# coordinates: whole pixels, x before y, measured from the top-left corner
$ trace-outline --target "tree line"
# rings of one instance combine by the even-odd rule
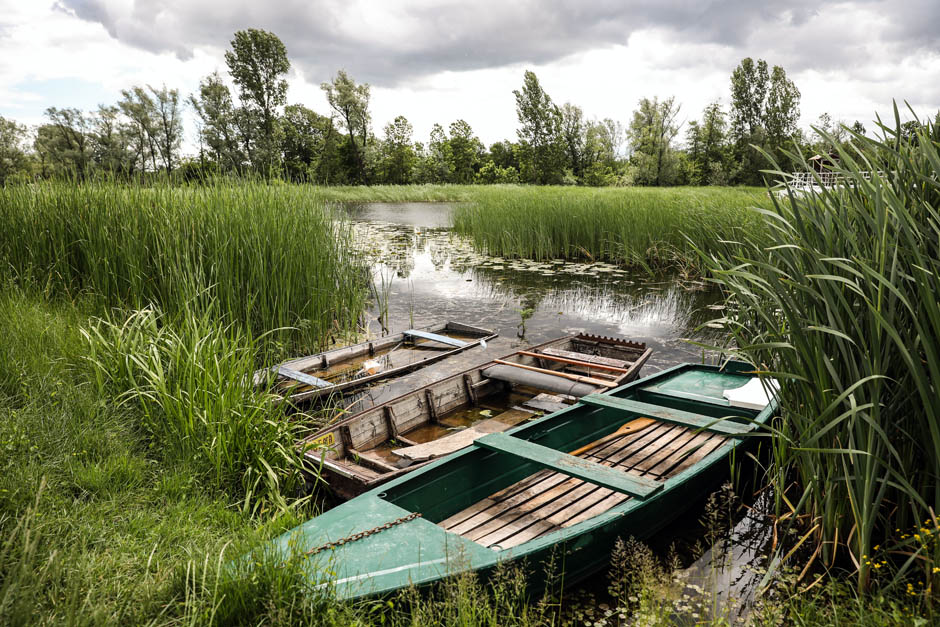
[[[322,114],[299,103],[288,103],[286,76],[291,67],[285,45],[276,35],[260,29],[237,31],[224,58],[234,93],[218,71],[202,79],[197,91],[184,99],[176,89],[146,85],[125,89],[115,105],[100,105],[96,111],[50,107],[45,112],[46,122],[33,129],[0,117],[0,182],[19,179],[66,177],[82,179],[101,174],[114,177],[152,176],[158,172],[188,179],[214,175],[255,176],[321,184],[508,183],[588,185],[711,185],[760,184],[766,161],[762,151],[782,158],[782,149],[795,141],[812,150],[814,144],[798,128],[800,91],[780,66],[771,67],[763,60],[743,59],[730,76],[730,105],[727,110],[717,101],[707,106],[698,119],[681,120],[681,105],[673,98],[642,98],[625,125],[615,119],[591,119],[574,103],[555,104],[532,71],[525,71],[522,87],[514,92],[518,121],[517,138],[484,145],[466,120],[434,125],[427,142],[415,141],[412,124],[403,116],[396,117],[376,134],[372,126],[369,83],[358,83],[343,70],[321,85],[330,109]],[[197,122],[197,154],[182,156],[183,108],[192,108]],[[843,132],[844,127],[825,114],[816,125],[829,132]],[[852,128],[863,133],[865,128],[856,121]]]

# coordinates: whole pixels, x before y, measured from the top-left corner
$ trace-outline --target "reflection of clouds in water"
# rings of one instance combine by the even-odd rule
[[[656,352],[653,360],[659,368],[695,356],[697,351],[679,338],[702,335],[694,330],[714,315],[705,308],[719,296],[695,283],[688,289],[673,278],[630,273],[609,264],[554,261],[546,262],[505,259],[478,254],[468,239],[446,230],[384,223],[355,223],[358,247],[372,267],[377,281],[383,277],[396,276],[389,289],[389,314],[392,328],[405,328],[408,324],[430,323],[444,319],[456,319],[491,327],[505,336],[515,336],[520,319],[519,310],[531,307],[537,311],[527,322],[527,337],[534,342],[577,331],[627,336],[649,342]]]

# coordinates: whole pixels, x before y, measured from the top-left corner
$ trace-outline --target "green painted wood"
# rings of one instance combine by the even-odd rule
[[[282,366],[277,366],[277,373],[282,376],[317,388],[333,387],[333,384],[325,380]]]
[[[642,499],[662,489],[662,484],[639,476],[632,476],[621,470],[615,469],[547,447],[502,433],[492,433],[477,439],[474,444],[482,448],[523,458],[540,466]]]
[[[753,430],[756,425],[752,423],[743,424],[725,420],[719,420],[712,417],[657,405],[604,395],[593,394],[582,397],[579,402],[590,406],[630,412],[639,416],[651,417],[662,421],[730,435],[738,435],[747,433]]]
[[[456,347],[464,347],[468,345],[468,342],[442,335],[418,330],[411,329],[403,332],[404,336],[416,337],[433,341]]]

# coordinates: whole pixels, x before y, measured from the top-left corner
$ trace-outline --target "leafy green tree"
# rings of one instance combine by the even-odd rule
[[[192,94],[189,100],[199,119],[199,137],[202,145],[207,148],[216,167],[223,172],[240,171],[245,164],[245,156],[239,148],[239,130],[236,120],[236,109],[229,89],[219,74],[216,72],[204,78],[200,83],[198,95]]]
[[[83,180],[90,172],[92,148],[91,135],[91,120],[86,114],[75,108],[58,109],[50,106],[45,113],[49,121],[47,132],[43,138],[43,149],[47,152],[50,162],[58,166],[59,172],[76,176]]]
[[[536,75],[526,70],[522,89],[513,91],[515,97],[517,116],[521,126],[517,131],[519,142],[519,158],[522,177],[527,182],[539,184],[558,184],[564,176],[565,154],[561,131],[562,123],[561,112],[541,86]]]
[[[450,135],[448,141],[449,147],[450,169],[452,182],[463,184],[473,183],[475,175],[475,168],[482,158],[483,146],[479,139],[474,136],[471,126],[465,120],[457,120],[449,125]]]
[[[358,84],[343,70],[339,70],[333,81],[321,83],[321,88],[325,93],[330,106],[339,116],[341,125],[347,132],[347,148],[350,153],[355,180],[361,183],[368,181],[366,148],[370,134],[369,130],[371,119],[369,111],[370,87],[368,83]]]
[[[517,156],[517,145],[507,140],[493,143],[489,149],[489,159],[497,166],[505,169],[511,167],[517,171],[519,170],[519,164]]]
[[[583,178],[585,166],[585,153],[587,137],[587,125],[584,119],[583,112],[580,108],[570,103],[566,103],[561,108],[561,136],[564,143],[567,159],[567,165],[578,180]]]
[[[627,130],[627,134],[633,150],[631,158],[635,181],[640,184],[657,186],[674,184],[677,176],[677,158],[672,143],[680,128],[676,121],[681,106],[675,104],[674,96],[660,101],[656,98],[640,100]]]
[[[705,107],[701,122],[690,121],[686,134],[688,153],[688,183],[695,185],[722,185],[728,182],[728,156],[726,115],[722,109],[717,101]]]
[[[774,66],[770,72],[766,61],[759,59],[756,63],[750,58],[744,58],[731,74],[731,132],[735,146],[735,156],[739,165],[739,181],[750,184],[759,184],[761,180],[760,170],[766,162],[753,145],[780,156],[787,141],[796,134],[799,115],[800,92],[786,74],[782,67]]]
[[[257,117],[257,121],[242,120],[242,129],[257,127],[257,133],[253,133],[252,162],[255,169],[269,175],[275,167],[280,143],[278,118],[280,107],[285,106],[288,84],[284,77],[291,67],[284,44],[275,34],[254,28],[236,32],[231,43],[231,50],[225,53],[225,58],[232,80],[238,88],[241,102],[247,111],[242,114],[243,118]]]
[[[303,105],[295,104],[285,106],[282,124],[282,149],[285,174],[290,181],[315,181],[329,184],[338,160],[336,141],[337,134],[331,118],[321,115]]]
[[[91,116],[92,158],[96,168],[110,173],[127,175],[134,171],[134,159],[129,147],[129,138],[122,122],[120,109],[116,106],[99,105],[98,111]]]
[[[155,143],[162,162],[163,169],[170,174],[179,160],[179,153],[182,137],[182,118],[180,109],[179,92],[175,89],[169,89],[164,85],[160,90],[148,85],[148,87],[153,97],[154,107],[153,116],[155,139]]]
[[[394,184],[407,184],[411,182],[416,160],[416,155],[412,143],[413,127],[404,116],[398,116],[384,127],[383,153],[381,163],[381,168],[384,182]]]
[[[27,130],[25,126],[19,124],[12,120],[0,116],[0,187],[17,176],[28,172],[29,162],[26,151],[26,144]]]
[[[135,86],[128,90],[122,90],[122,98],[117,105],[128,120],[128,131],[130,136],[135,165],[141,171],[149,170],[157,171],[158,148],[156,139],[157,135],[156,106],[150,96],[141,86]]]

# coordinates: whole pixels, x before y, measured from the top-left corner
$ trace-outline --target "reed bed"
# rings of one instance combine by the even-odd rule
[[[731,240],[760,230],[761,224],[751,207],[769,207],[770,203],[765,190],[733,188],[579,188],[503,186],[495,189],[480,188],[471,204],[458,207],[454,217],[455,230],[472,237],[477,249],[493,255],[544,260],[555,258],[583,258],[641,267],[684,265],[698,261],[691,243],[709,250],[723,245],[721,240]]]
[[[784,191],[764,215],[768,242],[744,241],[733,254],[704,253],[713,275],[729,296],[728,323],[742,356],[785,383],[781,393],[783,415],[773,439],[775,452],[771,475],[782,520],[796,526],[816,565],[841,565],[856,571],[859,591],[870,591],[872,584],[910,583],[907,593],[929,599],[938,592],[940,561],[936,508],[940,500],[940,291],[940,146],[930,141],[929,128],[907,137],[897,119],[895,126],[882,126],[878,140],[853,134],[849,144],[827,139],[840,160],[836,170],[845,184],[809,192]],[[804,163],[802,155],[790,154],[795,163]]]
[[[198,302],[215,307],[222,323],[234,323],[257,336],[272,329],[292,327],[282,338],[311,348],[323,343],[332,334],[355,328],[367,296],[367,272],[348,250],[350,231],[325,208],[314,188],[219,182],[199,187],[159,185],[151,187],[106,183],[75,186],[59,182],[0,189],[0,272],[9,273],[22,283],[40,284],[50,292],[71,295],[89,291],[102,299],[104,307],[117,306],[138,310],[154,304],[171,317]]]

